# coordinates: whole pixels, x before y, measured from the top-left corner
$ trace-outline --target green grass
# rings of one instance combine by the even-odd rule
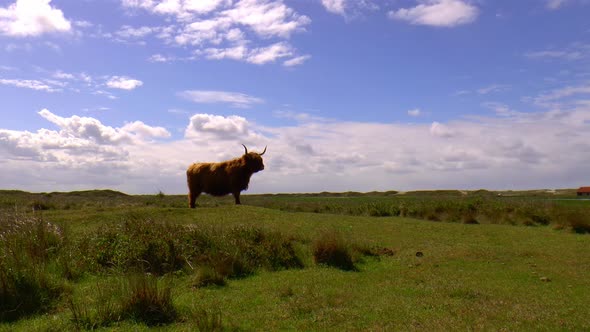
[[[38,262],[54,293],[39,307],[30,312],[0,323],[0,331],[63,331],[85,329],[148,331],[154,324],[162,331],[238,330],[590,330],[590,292],[587,287],[590,276],[590,236],[548,226],[524,227],[483,221],[477,224],[435,222],[397,216],[373,217],[368,214],[294,212],[278,208],[284,204],[356,206],[391,202],[392,196],[294,197],[245,196],[244,204],[277,204],[273,208],[231,205],[231,200],[204,198],[196,210],[186,209],[177,196],[121,196],[108,192],[99,205],[89,195],[87,207],[76,194],[69,208],[67,195],[62,195],[49,209],[14,213],[14,207],[6,208],[0,225],[5,231],[16,214],[21,220],[42,220],[46,233],[36,231],[45,241],[0,242],[5,253],[15,243],[30,249],[25,263]],[[319,241],[348,251],[355,269],[342,269],[315,263],[314,248]],[[204,275],[222,276],[222,282],[201,282]],[[442,197],[421,197],[405,198],[437,203]],[[96,261],[100,251],[110,257],[103,266]],[[54,229],[60,229],[60,237],[50,237]],[[588,207],[579,201],[575,208]]]

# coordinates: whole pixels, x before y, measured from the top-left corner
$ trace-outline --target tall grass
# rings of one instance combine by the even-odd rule
[[[47,310],[64,291],[64,284],[60,277],[58,269],[52,264],[59,253],[63,240],[63,235],[59,227],[37,218],[14,214],[2,213],[0,217],[0,321],[10,321],[18,318]]]
[[[275,270],[304,267],[302,261],[295,249],[297,240],[277,232],[254,227],[238,226],[227,229],[207,227],[173,225],[165,222],[156,222],[152,220],[130,219],[117,226],[106,227],[87,236],[80,244],[79,251],[90,271],[111,270],[125,272],[147,272],[160,275],[175,271],[192,270],[199,268],[203,271],[209,268],[223,277],[240,277],[248,275],[259,269]]]
[[[113,279],[109,285],[105,284],[97,285],[96,290],[96,299],[90,302],[70,297],[68,301],[68,306],[72,315],[72,321],[79,329],[92,329],[108,326],[120,321],[129,320],[151,326],[165,325],[175,321],[177,317],[177,312],[174,306],[170,286],[152,275],[146,274],[130,274]]]
[[[314,241],[312,246],[314,262],[317,264],[335,267],[344,270],[349,271],[356,270],[353,260],[349,243],[347,243],[339,232],[333,230],[329,231],[323,231]]]
[[[590,214],[586,213],[590,204],[575,204],[564,201],[556,201],[541,197],[506,197],[494,195],[488,192],[479,192],[466,195],[456,194],[422,195],[372,196],[346,197],[300,197],[296,195],[275,197],[255,197],[252,204],[286,211],[340,214],[344,215],[381,217],[396,216],[413,218],[433,221],[475,224],[479,223],[492,224],[506,224],[532,226],[541,226],[552,225],[557,228],[567,229],[580,233],[590,232]]]

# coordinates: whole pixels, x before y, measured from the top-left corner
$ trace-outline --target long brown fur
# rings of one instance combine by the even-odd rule
[[[254,152],[247,152],[245,145],[244,147],[246,152],[240,157],[227,161],[216,163],[195,163],[189,166],[187,170],[187,182],[189,190],[189,208],[195,208],[195,201],[202,192],[215,196],[223,196],[229,194],[234,196],[236,204],[241,204],[240,199],[240,192],[247,189],[249,184],[250,178],[253,173],[263,170],[264,166],[261,155],[266,151],[266,147],[262,154]]]

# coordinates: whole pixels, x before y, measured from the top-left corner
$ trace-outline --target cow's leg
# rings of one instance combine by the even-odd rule
[[[240,191],[236,191],[238,192],[234,192],[233,195],[235,199],[235,204],[237,205],[241,205],[240,198]]]
[[[191,208],[195,208],[196,206],[195,201],[196,203],[196,200],[200,194],[200,192],[189,192],[189,207]]]

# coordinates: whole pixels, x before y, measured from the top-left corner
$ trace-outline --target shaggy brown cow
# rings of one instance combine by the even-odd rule
[[[241,204],[240,199],[240,192],[248,188],[249,180],[253,173],[263,170],[264,166],[261,156],[266,152],[266,146],[263,153],[249,152],[244,144],[245,154],[239,158],[218,163],[195,163],[189,166],[187,170],[187,180],[189,191],[189,208],[195,208],[195,202],[199,195],[204,192],[214,196],[222,196],[232,193],[236,204]]]

